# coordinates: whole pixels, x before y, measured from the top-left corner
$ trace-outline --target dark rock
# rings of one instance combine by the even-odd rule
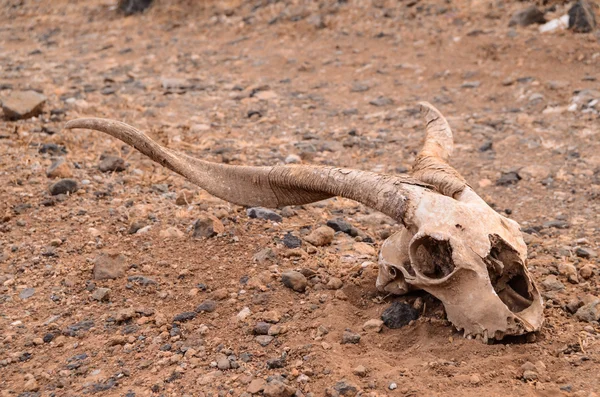
[[[344,344],[357,344],[360,342],[361,336],[348,330],[345,330],[343,334],[341,343]]]
[[[496,181],[496,185],[501,186],[506,186],[513,185],[519,182],[521,179],[517,172],[511,171],[512,172],[503,173],[501,177]]]
[[[87,331],[91,329],[94,325],[94,322],[91,320],[84,320],[74,324],[70,325],[66,327],[67,328],[63,330],[63,334],[73,337],[77,335],[80,331]]]
[[[340,219],[334,219],[327,221],[327,226],[331,228],[335,231],[338,232],[342,232],[347,234],[353,237],[355,237],[359,234],[357,229],[348,223]]]
[[[580,320],[589,322],[600,321],[600,299],[597,299],[589,303],[580,307],[574,315]]]
[[[380,107],[393,105],[394,101],[390,98],[381,96],[373,100],[369,101],[369,105],[370,104],[374,106]]]
[[[69,179],[61,179],[50,186],[49,190],[52,196],[61,194],[74,193],[78,190],[78,184],[75,180]]]
[[[578,247],[575,251],[575,254],[579,257],[586,259],[588,259],[592,257],[597,257],[598,255],[594,250],[587,248]]]
[[[46,154],[46,153],[54,155],[62,155],[67,154],[67,151],[65,147],[61,145],[58,145],[54,143],[45,143],[41,145],[39,145],[38,152],[41,154]]]
[[[29,298],[34,295],[35,291],[35,289],[33,288],[25,288],[19,293],[19,297],[24,300],[28,299]]]
[[[282,222],[282,217],[274,211],[265,208],[259,207],[247,208],[247,215],[251,218],[255,218],[273,221],[276,222]]]
[[[570,227],[570,225],[567,221],[561,220],[553,220],[551,221],[546,222],[543,224],[543,228],[551,228],[562,229],[566,229]]]
[[[257,335],[255,339],[257,343],[264,347],[270,344],[274,339],[274,337],[270,335]]]
[[[183,312],[174,316],[173,321],[174,322],[183,322],[191,320],[195,318],[197,314],[196,312]]]
[[[351,87],[350,91],[353,92],[363,92],[368,91],[370,87],[368,85],[357,82],[354,82]]]
[[[307,280],[305,276],[301,273],[296,271],[289,271],[282,273],[281,278],[283,284],[287,287],[292,289],[297,292],[304,292],[306,288],[307,284]]]
[[[139,284],[145,286],[158,284],[157,281],[152,278],[146,276],[140,275],[134,275],[128,277],[128,281],[131,282]]]
[[[282,241],[284,245],[288,248],[292,249],[301,247],[302,243],[302,240],[298,237],[294,235],[290,232],[289,232],[283,237]]]
[[[528,26],[532,24],[541,24],[546,22],[543,12],[538,9],[535,5],[531,5],[531,6],[516,12],[511,18],[509,22],[509,26],[516,26],[516,25],[524,27]]]
[[[485,152],[491,150],[492,150],[493,144],[493,142],[492,141],[488,141],[481,145],[478,150],[481,152]]]
[[[142,221],[138,220],[132,222],[128,230],[128,234],[134,234],[139,230],[145,227],[146,225],[146,223]]]
[[[103,252],[98,255],[94,260],[93,276],[95,280],[100,280],[115,279],[123,276],[126,269],[125,257],[120,253]]]
[[[49,343],[53,341],[55,337],[56,336],[52,333],[48,333],[44,335],[43,339],[44,343]]]
[[[202,312],[206,312],[210,313],[215,311],[217,307],[217,303],[213,300],[206,300],[196,307],[195,311],[199,313]]]
[[[118,5],[118,9],[126,15],[130,15],[143,12],[145,10],[152,4],[153,0],[119,0]]]
[[[386,326],[393,329],[402,327],[408,324],[412,321],[418,319],[419,315],[418,311],[414,309],[411,305],[402,302],[396,301],[383,311],[381,318]]]
[[[126,170],[125,161],[121,157],[113,156],[102,156],[100,160],[98,167],[101,172],[120,172]]]
[[[203,238],[201,237],[210,238],[215,236],[219,233],[215,228],[215,220],[208,217],[202,217],[195,221],[193,228],[193,234],[192,234],[194,238]]]
[[[568,10],[569,20],[569,24],[568,28],[578,33],[588,33],[594,30],[596,26],[596,22],[593,8],[587,1],[583,0],[579,0]]]
[[[253,330],[254,334],[259,335],[268,335],[268,332],[271,326],[271,325],[265,322],[258,322],[255,326]]]
[[[357,395],[358,391],[357,387],[351,384],[344,380],[337,382],[335,386],[334,385],[334,390],[338,392],[340,396],[349,397],[353,397]]]
[[[282,358],[275,358],[267,360],[267,367],[270,369],[284,368],[285,366],[285,360]]]
[[[8,96],[1,100],[5,118],[11,120],[25,119],[39,115],[46,100],[45,96],[33,90],[27,91],[19,91],[13,92]]]

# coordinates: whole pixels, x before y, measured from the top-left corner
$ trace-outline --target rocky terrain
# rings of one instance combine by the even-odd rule
[[[281,1],[158,1],[144,13],[124,17],[113,0],[47,1],[1,0],[0,5],[0,309],[0,396],[359,396],[596,396],[600,388],[600,283],[598,250],[600,242],[600,35],[596,28],[543,25],[568,13],[571,3],[551,2],[523,12],[533,4],[520,2],[415,0]],[[445,114],[456,135],[452,163],[480,195],[498,211],[521,223],[528,246],[530,270],[544,295],[546,321],[540,333],[489,344],[463,338],[446,319],[442,303],[424,292],[397,298],[376,292],[378,246],[400,226],[389,218],[349,200],[336,198],[310,205],[272,210],[242,208],[220,201],[113,138],[87,130],[63,131],[64,122],[82,116],[110,117],[143,129],[163,145],[208,160],[230,164],[264,165],[301,163],[343,166],[393,174],[408,172],[424,137],[424,126],[415,103],[429,100]]]

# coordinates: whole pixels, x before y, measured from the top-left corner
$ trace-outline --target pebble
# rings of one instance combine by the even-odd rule
[[[595,251],[589,248],[585,248],[580,247],[576,248],[575,253],[578,257],[586,259],[589,259],[593,257],[597,257],[598,255]]]
[[[105,288],[101,287],[103,288],[96,288],[92,294],[92,298],[95,300],[100,301],[108,301],[109,299],[111,290],[109,288]]]
[[[336,391],[342,396],[347,397],[352,397],[356,396],[358,392],[358,388],[354,385],[350,383],[345,380],[343,380],[336,383],[333,388]]]
[[[195,318],[197,314],[196,312],[183,312],[174,316],[173,321],[174,322],[185,322],[191,320]]]
[[[109,252],[103,252],[96,256],[94,260],[93,276],[94,280],[101,280],[114,279],[122,277],[126,269],[126,259],[122,254]]]
[[[301,239],[290,232],[289,232],[284,235],[284,236],[282,240],[283,243],[286,248],[293,249],[298,248],[302,246],[302,241]]]
[[[227,370],[231,368],[231,364],[229,359],[228,359],[226,355],[222,354],[218,354],[216,360],[217,363],[217,367],[221,370]]]
[[[217,303],[213,300],[205,300],[200,304],[196,307],[195,311],[198,313],[204,312],[211,313],[215,311],[217,307]]]
[[[296,389],[276,379],[272,379],[263,389],[263,396],[268,397],[291,397],[296,395]]]
[[[78,184],[75,180],[71,179],[62,179],[52,184],[49,188],[50,195],[57,195],[62,194],[75,193],[79,188]]]
[[[124,159],[120,157],[109,155],[105,156],[101,156],[100,161],[98,167],[101,172],[120,172],[125,170],[126,168]]]
[[[262,379],[253,379],[249,384],[246,390],[249,393],[253,394],[257,394],[262,391],[263,391],[266,385],[266,382]]]
[[[24,288],[19,294],[19,298],[25,300],[29,298],[34,295],[35,291],[35,289],[33,288]]]
[[[413,308],[412,306],[402,302],[396,301],[383,311],[381,318],[386,326],[393,329],[400,328],[408,324],[412,321],[418,319],[419,315],[418,311]]]
[[[390,390],[394,390],[398,388],[396,387],[398,387],[396,383],[392,382],[393,383],[390,383],[388,387],[389,389]]]
[[[592,322],[595,321],[600,321],[600,299],[596,299],[591,302],[580,307],[575,314],[575,317],[582,321]]]
[[[16,91],[5,97],[0,101],[1,103],[5,118],[11,120],[26,119],[39,115],[46,100],[45,96],[33,90],[26,91]]]
[[[71,170],[68,164],[64,158],[58,158],[53,160],[52,164],[50,165],[46,171],[46,176],[49,178],[71,178],[73,175]]]
[[[521,178],[517,172],[511,171],[513,172],[507,172],[502,174],[501,177],[496,180],[496,185],[499,186],[508,186],[516,184],[521,180]]]
[[[298,164],[302,162],[301,157],[295,154],[290,154],[284,160],[286,164]]]
[[[295,271],[289,271],[282,273],[281,278],[283,284],[287,287],[292,289],[297,292],[304,292],[306,288],[307,284],[307,279],[302,273]]]
[[[274,337],[270,335],[259,335],[255,337],[256,342],[262,346],[264,346],[263,347],[268,345],[273,341]]]
[[[369,105],[370,104],[374,106],[379,107],[389,106],[394,104],[394,101],[390,98],[382,96],[380,96],[375,99],[369,101]]]
[[[360,342],[361,336],[348,330],[345,330],[342,336],[342,340],[341,343],[344,344],[357,344]]]
[[[193,201],[194,193],[188,190],[184,189],[178,195],[175,201],[175,204],[179,206],[184,206],[191,205],[192,201]]]
[[[157,281],[150,277],[145,276],[141,275],[132,275],[127,278],[128,281],[134,283],[144,286],[155,285],[159,284],[158,283]]]
[[[359,365],[353,369],[353,374],[360,377],[364,377],[367,375],[367,371],[368,372],[366,367],[362,365]]]
[[[269,334],[269,330],[271,327],[271,325],[265,322],[257,322],[253,330],[254,334],[259,335],[267,335]]]
[[[313,245],[318,247],[328,245],[333,241],[335,232],[331,227],[325,226],[321,226],[313,231],[307,236],[303,239],[309,243]]]
[[[557,276],[553,275],[548,275],[541,283],[544,288],[548,291],[560,291],[565,289],[565,287],[563,283],[558,280]]]
[[[382,320],[378,319],[371,319],[366,322],[365,322],[363,326],[363,330],[367,332],[373,332],[378,333],[382,331],[382,326],[383,328],[384,323]]]
[[[583,279],[587,279],[591,278],[594,274],[595,267],[591,264],[586,264],[579,269],[579,273]]]
[[[193,237],[196,238],[203,238],[201,237],[210,238],[216,236],[219,234],[224,233],[225,229],[223,223],[217,218],[213,216],[205,216],[196,220],[193,226]]]
[[[159,232],[159,236],[164,239],[168,239],[172,238],[177,239],[183,238],[185,235],[182,231],[177,228],[178,227],[173,227],[173,226]]]
[[[596,26],[595,14],[593,9],[591,5],[585,0],[579,0],[568,10],[569,20],[569,29],[575,32],[580,33],[588,33],[594,30]]]
[[[277,222],[282,222],[282,216],[273,211],[265,208],[259,207],[247,208],[247,215],[251,218],[255,218]]]
[[[342,288],[343,287],[343,283],[341,279],[335,277],[331,277],[326,285],[328,289],[334,290],[338,290]]]
[[[238,320],[243,321],[252,314],[249,308],[248,307],[244,307],[236,316]]]
[[[327,226],[331,228],[336,232],[342,232],[349,235],[355,238],[358,234],[358,230],[351,225],[344,221],[340,219],[333,219],[328,221],[327,222]]]
[[[519,26],[524,27],[528,26],[532,24],[541,24],[546,22],[543,12],[538,9],[534,4],[524,9],[520,10],[513,14],[509,22],[509,27],[518,25]]]

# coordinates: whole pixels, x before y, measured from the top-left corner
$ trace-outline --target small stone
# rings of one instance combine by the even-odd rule
[[[191,205],[191,204],[193,200],[194,193],[184,189],[178,195],[176,199],[175,204],[179,206],[184,206]]]
[[[103,252],[97,256],[94,260],[93,276],[95,280],[100,280],[115,279],[123,276],[126,269],[125,257],[121,254],[117,253],[111,253]]]
[[[34,377],[31,377],[30,379],[25,382],[24,389],[25,392],[36,392],[39,390],[39,386],[38,383]]]
[[[262,391],[263,391],[266,385],[266,382],[262,379],[253,379],[248,386],[246,390],[249,393],[253,394],[257,394]]]
[[[408,324],[412,321],[418,319],[419,313],[411,306],[403,302],[395,301],[383,312],[381,318],[386,326],[393,329],[400,328]]]
[[[264,397],[293,397],[296,393],[296,389],[292,387],[285,384],[279,380],[273,379],[264,387],[263,392]]]
[[[574,315],[580,320],[589,322],[598,321],[600,320],[600,299],[596,299],[589,303],[580,307]]]
[[[206,300],[196,307],[195,311],[198,313],[204,312],[211,313],[215,311],[217,307],[217,303],[215,301],[211,300]]]
[[[568,10],[569,19],[569,23],[568,28],[578,33],[588,33],[594,30],[596,26],[596,22],[593,7],[585,0],[579,0]]]
[[[5,118],[11,120],[26,119],[39,115],[46,100],[45,96],[33,90],[26,91],[17,91],[13,92],[8,96],[0,100]]]
[[[470,376],[469,380],[471,384],[476,385],[480,384],[481,383],[481,379],[479,375],[478,374],[474,374]]]
[[[358,230],[351,225],[344,221],[340,219],[333,219],[328,221],[327,222],[327,226],[331,228],[336,232],[342,232],[349,235],[355,238],[358,234]]]
[[[516,184],[521,180],[521,178],[517,172],[506,172],[508,173],[503,173],[501,177],[496,181],[496,185],[499,186],[508,186]]]
[[[196,312],[183,312],[174,316],[173,321],[174,322],[185,322],[191,320],[195,318],[197,314]]]
[[[288,271],[281,274],[281,280],[285,286],[292,289],[297,292],[304,292],[306,288],[307,284],[307,279],[302,273],[295,271]]]
[[[252,314],[249,308],[248,307],[244,307],[236,316],[239,321],[243,321]]]
[[[98,288],[92,293],[92,297],[94,300],[101,301],[108,301],[109,299],[111,290],[108,288]]]
[[[283,243],[286,248],[293,249],[298,248],[302,246],[302,240],[298,237],[294,235],[290,232],[289,232],[285,234],[282,240]]]
[[[290,154],[284,160],[286,164],[298,164],[302,161],[300,156],[294,154]]]
[[[395,382],[391,382],[393,383],[390,383],[388,387],[390,389],[388,390],[393,390],[397,389],[398,386],[397,385]]]
[[[523,373],[523,379],[527,381],[532,381],[538,379],[538,374],[535,372],[531,370],[525,370]]]
[[[140,220],[135,220],[133,221],[132,221],[128,230],[128,234],[134,234],[136,233],[145,227],[146,227],[146,223],[144,221]]]
[[[143,286],[156,285],[159,283],[155,280],[153,278],[141,275],[132,275],[134,276],[130,276],[126,279],[130,282],[135,283]]]
[[[253,330],[254,334],[259,335],[268,335],[271,325],[265,322],[257,322]]]
[[[217,363],[217,367],[221,370],[227,370],[231,368],[231,364],[228,358],[223,354],[218,354],[217,357],[216,361]]]
[[[370,104],[377,107],[389,106],[394,104],[394,102],[391,98],[380,96],[379,97],[368,102]]]
[[[125,170],[126,168],[124,159],[120,157],[109,155],[101,156],[100,161],[98,167],[101,172],[120,172]]]
[[[185,236],[183,232],[177,228],[175,227],[170,227],[168,228],[159,232],[159,236],[163,239],[179,239],[184,237]]]
[[[78,184],[75,180],[71,179],[61,179],[50,186],[49,191],[52,195],[66,194],[71,193],[75,193],[79,188]]]
[[[576,284],[579,282],[578,278],[578,274],[576,269],[574,265],[567,263],[560,263],[558,266],[559,273],[562,275],[567,277],[568,281],[574,284]]]
[[[362,365],[359,365],[353,369],[353,374],[360,377],[364,377],[367,376],[367,368]]]
[[[338,392],[340,396],[349,397],[354,397],[356,396],[358,392],[358,388],[352,384],[351,384],[344,380],[337,382],[333,388],[334,388],[334,390]]]
[[[262,265],[271,262],[275,263],[277,259],[277,257],[274,251],[270,248],[265,248],[254,255],[253,260],[257,262]]]
[[[256,342],[260,344],[262,347],[266,346],[272,342],[274,338],[273,336],[269,335],[259,335],[255,337]]]
[[[591,278],[594,274],[595,267],[591,264],[586,264],[579,269],[579,273],[583,279],[587,279]]]
[[[33,288],[24,288],[19,294],[19,298],[25,300],[29,298],[34,295],[35,291],[35,289]]]
[[[544,288],[548,291],[557,291],[564,290],[565,288],[564,284],[561,283],[555,275],[549,275],[541,283]]]
[[[119,10],[125,14],[125,15],[129,15],[142,12],[148,8],[152,4],[153,0],[119,0],[117,4]]]
[[[585,304],[577,297],[570,299],[568,303],[566,305],[567,310],[572,314],[576,313],[579,308]]]
[[[278,323],[280,320],[281,316],[279,312],[275,310],[271,310],[273,311],[269,311],[262,313],[262,319],[267,322],[270,323]]]
[[[287,331],[287,327],[286,327],[283,325],[279,324],[275,324],[269,328],[268,335],[272,336],[276,336],[281,334],[285,334]]]
[[[195,221],[193,228],[193,237],[198,238],[204,237],[206,238],[210,238],[222,233],[224,233],[225,229],[223,223],[217,218],[213,216],[204,216]]]
[[[360,254],[370,256],[375,256],[377,253],[376,249],[372,246],[364,242],[358,242],[353,244],[353,249]]]
[[[569,229],[570,225],[567,221],[561,220],[553,220],[551,221],[545,222],[543,225],[544,228]]]
[[[247,209],[247,215],[251,218],[255,218],[277,222],[282,222],[282,217],[274,211],[265,208],[259,207],[255,207]]]
[[[589,259],[593,257],[597,257],[598,255],[595,251],[589,248],[585,248],[579,247],[575,250],[575,254],[579,257],[586,259]]]
[[[360,342],[361,336],[348,330],[345,330],[343,334],[341,343],[344,344],[357,344]]]
[[[52,333],[48,333],[44,335],[43,340],[44,343],[49,343],[53,341],[55,337],[56,336]]]
[[[115,316],[115,321],[118,323],[124,322],[129,320],[134,317],[136,313],[134,308],[127,308],[126,309],[122,309],[117,312]]]
[[[367,332],[373,332],[377,333],[381,332],[384,323],[382,320],[378,319],[371,319],[366,322],[365,322],[363,326],[363,330]]]
[[[267,360],[267,368],[271,369],[284,368],[285,366],[285,360],[282,358],[275,358]]]
[[[542,24],[546,22],[543,12],[538,9],[534,4],[530,6],[517,12],[513,14],[509,22],[509,27],[518,25],[519,26],[524,27],[528,26],[532,24]]]
[[[307,242],[313,245],[318,247],[328,245],[332,242],[334,237],[335,231],[331,228],[327,226],[322,226],[312,231],[309,235],[304,238]]]
[[[46,176],[49,178],[71,178],[73,175],[71,170],[68,164],[64,158],[59,158],[54,160],[50,166],[46,171]]]
[[[331,277],[326,285],[328,289],[335,290],[342,288],[343,284],[342,280],[338,278],[334,277]]]

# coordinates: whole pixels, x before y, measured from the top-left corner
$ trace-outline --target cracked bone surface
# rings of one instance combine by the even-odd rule
[[[336,196],[352,199],[391,216],[403,225],[402,229],[384,241],[379,256],[378,290],[401,295],[416,289],[423,289],[442,301],[450,322],[467,336],[500,339],[508,335],[520,335],[539,330],[543,322],[543,306],[539,292],[526,267],[527,252],[518,223],[497,213],[469,187],[464,178],[446,162],[454,150],[452,132],[445,118],[429,103],[423,102],[419,105],[427,123],[425,143],[415,162],[412,175],[388,175],[342,168],[304,165],[261,167],[227,165],[200,160],[161,146],[143,133],[128,125],[114,120],[91,118],[71,120],[66,124],[65,129],[84,128],[105,132],[125,142],[160,164],[183,176],[215,196],[239,205],[274,207],[305,204]]]

